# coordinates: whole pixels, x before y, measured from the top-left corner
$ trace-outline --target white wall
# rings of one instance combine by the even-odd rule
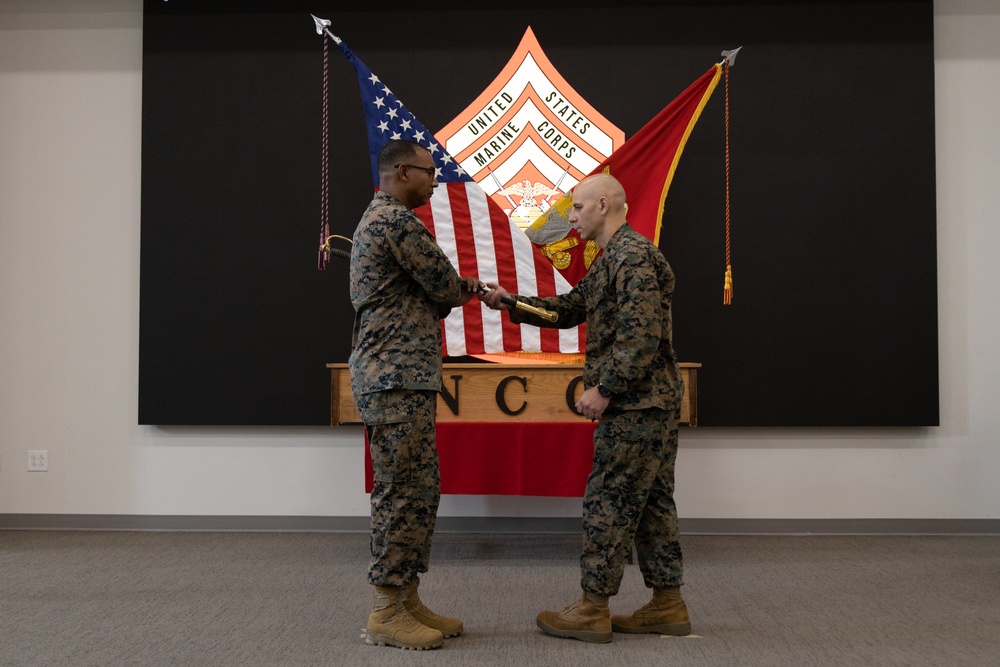
[[[137,426],[142,9],[140,1],[0,0],[0,513],[81,514],[367,516],[360,428],[165,428]],[[682,518],[1000,518],[1000,353],[995,341],[1000,324],[997,193],[1000,188],[1000,132],[995,120],[1000,101],[1000,56],[995,45],[1000,30],[1000,0],[942,0],[935,3],[935,40],[941,427],[921,429],[683,429],[676,494]],[[445,496],[441,516],[579,516],[579,499]],[[49,473],[27,472],[27,450],[48,449]]]

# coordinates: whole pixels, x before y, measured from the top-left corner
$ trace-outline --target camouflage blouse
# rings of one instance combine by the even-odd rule
[[[660,251],[652,242],[626,224],[617,230],[588,272],[568,294],[548,298],[518,297],[526,303],[558,312],[558,320],[553,323],[516,309],[509,310],[513,322],[567,329],[586,321],[586,353],[584,383],[587,388],[602,384],[613,393],[608,411],[655,407],[672,409],[678,405],[683,389],[672,343],[671,303],[675,279],[672,270]]]
[[[461,297],[461,281],[457,272],[422,221],[396,198],[378,191],[365,212],[354,234],[350,265],[350,297],[356,312],[353,331],[353,348],[349,360],[353,392],[357,395],[395,388],[440,391],[442,374],[441,319],[451,311],[450,305]]]

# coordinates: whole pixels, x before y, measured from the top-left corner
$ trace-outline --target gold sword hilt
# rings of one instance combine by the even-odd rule
[[[550,322],[556,322],[558,319],[558,313],[524,303],[517,300],[512,297],[501,297],[501,302],[521,310],[535,315]],[[485,286],[481,286],[479,292],[484,294],[490,291]]]
[[[556,322],[558,319],[558,313],[530,305],[519,301],[515,299],[511,299],[515,308],[516,308],[535,315],[550,322]]]

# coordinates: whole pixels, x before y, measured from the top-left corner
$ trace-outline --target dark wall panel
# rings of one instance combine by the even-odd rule
[[[144,16],[139,422],[144,424],[319,425],[328,421],[329,379],[325,363],[347,361],[353,315],[347,289],[347,262],[334,258],[324,273],[315,268],[320,208],[322,39],[314,30],[310,12],[331,20],[333,29],[430,129],[440,129],[465,108],[505,65],[529,25],[561,75],[599,111],[630,137],[728,49],[743,46],[730,78],[731,217],[735,296],[731,306],[722,305],[725,246],[724,83],[719,83],[688,143],[666,202],[661,247],[678,276],[674,318],[677,350],[683,361],[701,362],[699,418],[703,426],[937,425],[939,419],[933,81],[933,3],[640,3],[611,10],[558,2],[535,7],[508,3],[475,10],[445,5],[423,12],[344,11],[340,3],[147,1]],[[334,47],[330,59],[331,231],[349,237],[373,192],[355,72]]]

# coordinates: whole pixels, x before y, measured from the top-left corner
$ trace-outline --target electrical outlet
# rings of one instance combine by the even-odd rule
[[[28,471],[47,471],[48,467],[47,450],[29,450],[28,455]]]

